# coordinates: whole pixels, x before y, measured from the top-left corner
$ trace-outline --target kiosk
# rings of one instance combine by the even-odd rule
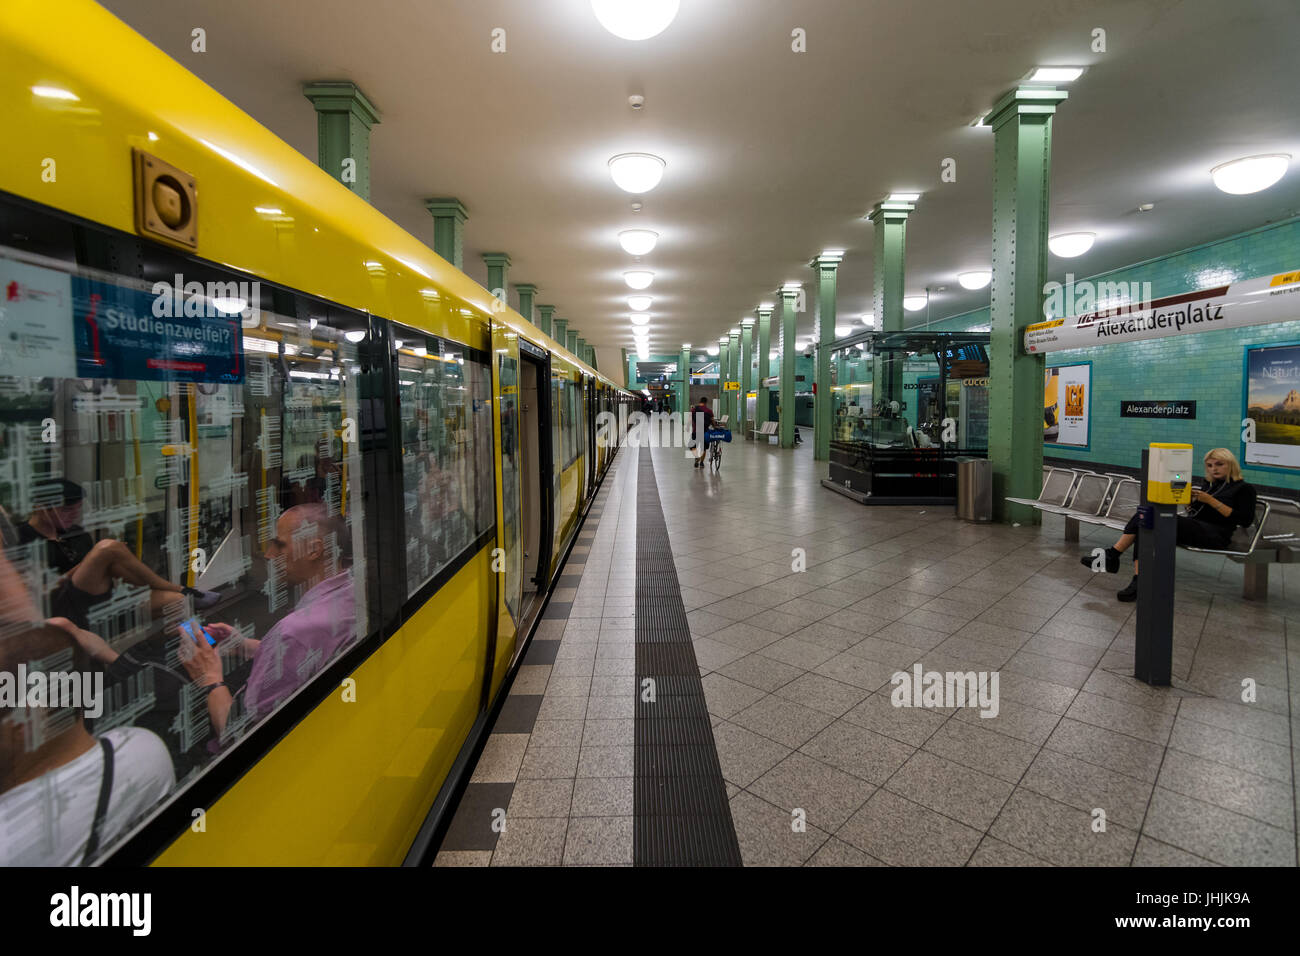
[[[958,458],[987,457],[988,415],[988,333],[919,331],[890,333],[865,332],[837,341],[831,356],[832,439],[830,443],[830,477],[821,481],[824,486],[866,504],[955,504]]]

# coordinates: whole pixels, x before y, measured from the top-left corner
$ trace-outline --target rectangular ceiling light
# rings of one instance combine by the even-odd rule
[[[1030,82],[1060,82],[1067,83],[1072,82],[1080,77],[1084,69],[1073,67],[1040,67],[1035,70],[1030,78]]]
[[[908,193],[898,192],[890,194],[887,201],[894,202],[916,202],[919,198],[920,193]]]

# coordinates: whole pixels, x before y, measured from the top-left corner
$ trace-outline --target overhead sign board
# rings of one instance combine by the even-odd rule
[[[1040,353],[1141,340],[1227,328],[1239,328],[1300,319],[1300,271],[1292,271],[1198,291],[1034,324],[1026,327],[1023,346],[1028,353]]]

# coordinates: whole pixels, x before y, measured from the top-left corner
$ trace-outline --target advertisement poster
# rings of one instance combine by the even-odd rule
[[[76,375],[72,312],[72,280],[67,273],[7,259],[0,259],[0,376],[72,378]]]
[[[1046,368],[1045,375],[1044,420],[1044,443],[1086,448],[1089,443],[1090,375],[1091,365],[1087,363]]]
[[[78,377],[237,384],[243,382],[242,353],[242,328],[240,316],[219,314],[204,301],[196,308],[168,311],[158,308],[159,298],[151,292],[74,275],[72,279],[72,303],[76,366]]]
[[[1254,421],[1255,441],[1246,443],[1244,463],[1277,467],[1300,468],[1300,346],[1248,348],[1246,352],[1247,389],[1245,417]]]

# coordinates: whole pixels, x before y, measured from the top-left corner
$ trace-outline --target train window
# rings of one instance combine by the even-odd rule
[[[406,542],[407,596],[414,596],[425,584],[494,525],[491,385],[489,368],[482,353],[395,324],[400,412]]]
[[[361,444],[375,427],[363,401],[358,343],[366,338],[367,317],[290,294],[249,291],[248,283],[191,280],[151,283],[0,248],[0,287],[7,288],[6,339],[0,349],[0,664],[0,865],[57,865],[93,862],[137,822],[279,707],[369,631]],[[148,255],[153,247],[125,237],[114,241]],[[204,280],[224,277],[216,268],[194,263]],[[19,672],[41,695],[19,693]]]

